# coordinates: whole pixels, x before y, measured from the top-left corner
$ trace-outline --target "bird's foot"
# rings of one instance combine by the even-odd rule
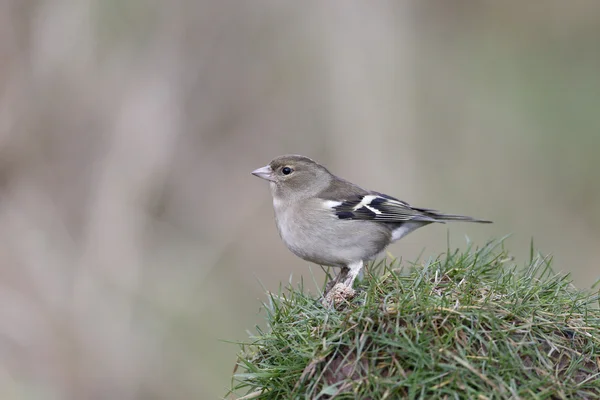
[[[326,285],[326,289],[321,303],[326,307],[336,306],[341,303],[351,300],[356,294],[356,292],[353,288],[354,281],[363,268],[363,263],[361,261],[349,265],[348,267],[343,267],[337,277]]]
[[[326,292],[322,300],[322,305],[328,308],[335,307],[340,304],[346,302],[350,300],[356,295],[356,291],[350,286],[348,286],[344,283],[335,283],[331,289]]]

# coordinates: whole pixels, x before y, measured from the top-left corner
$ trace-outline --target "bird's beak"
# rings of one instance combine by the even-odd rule
[[[273,171],[269,165],[265,166],[257,169],[252,172],[252,174],[260,178],[270,181],[274,181]]]

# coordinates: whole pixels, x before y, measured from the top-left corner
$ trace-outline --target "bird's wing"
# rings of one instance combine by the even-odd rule
[[[362,195],[357,195],[339,202],[339,204],[331,204],[332,208],[339,219],[369,220],[382,222],[395,223],[399,223],[409,221],[432,222],[443,222],[435,218],[436,212],[435,210],[424,209],[411,207],[408,203],[386,195],[376,192],[369,192],[368,194]]]
[[[336,177],[331,183],[327,190],[322,191],[317,197],[324,201],[326,207],[331,209],[339,219],[368,220],[389,223],[401,223],[409,221],[420,222],[432,222],[459,221],[483,223],[490,223],[491,221],[477,219],[467,216],[442,213],[436,210],[412,206],[401,200],[385,194],[373,191],[368,191],[340,178]]]

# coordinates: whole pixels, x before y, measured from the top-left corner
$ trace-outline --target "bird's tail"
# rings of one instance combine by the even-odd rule
[[[479,219],[468,216],[459,215],[451,214],[443,214],[436,210],[427,209],[423,208],[414,208],[417,210],[422,212],[429,217],[431,217],[436,222],[455,221],[459,221],[479,223],[492,223],[492,221]]]
[[[467,216],[458,215],[446,214],[437,214],[434,218],[444,221],[462,221],[466,222],[483,223],[492,223],[492,221],[479,219]]]

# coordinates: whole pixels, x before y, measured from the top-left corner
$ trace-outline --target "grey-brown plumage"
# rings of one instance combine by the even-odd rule
[[[321,265],[341,267],[342,271],[336,281],[350,287],[366,261],[373,259],[390,244],[418,228],[435,222],[460,221],[487,223],[492,222],[459,215],[443,214],[434,210],[411,206],[407,203],[390,196],[363,189],[330,173],[325,167],[306,157],[298,155],[284,155],[274,159],[266,166],[253,171],[254,175],[269,181],[272,195],[276,222],[282,240],[293,253],[306,260]]]

